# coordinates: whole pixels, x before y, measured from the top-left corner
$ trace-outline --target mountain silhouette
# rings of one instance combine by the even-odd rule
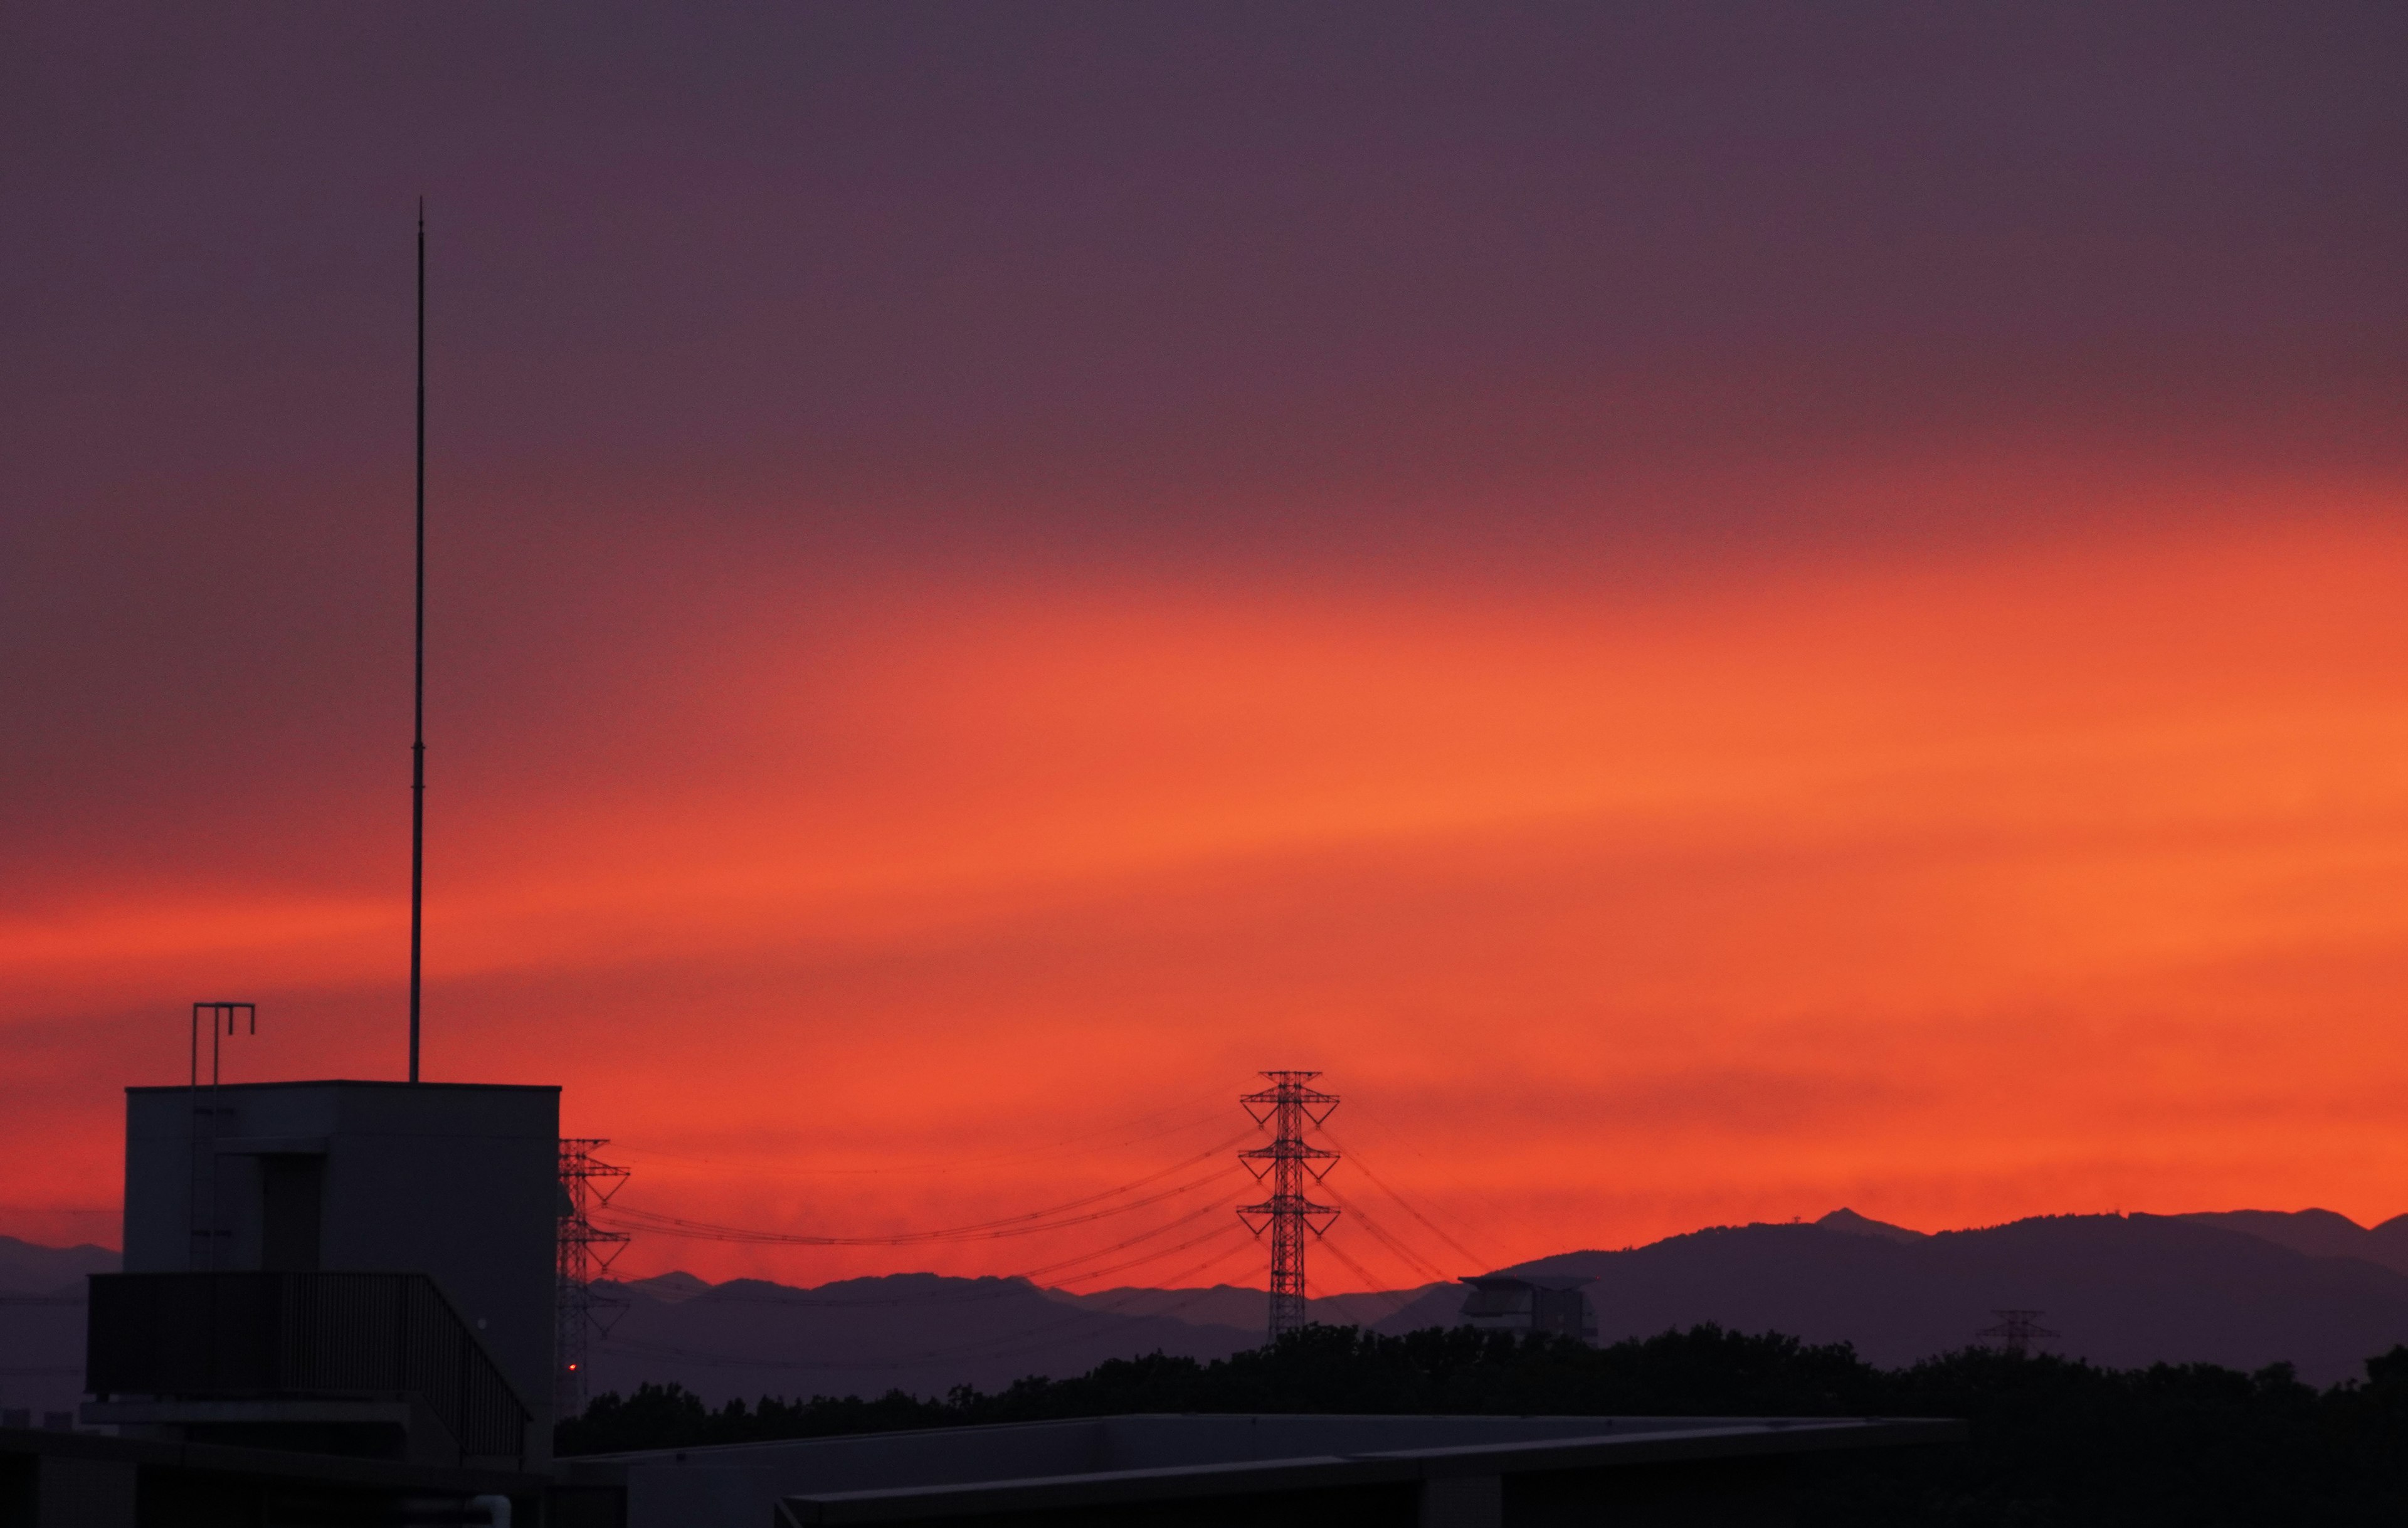
[[[629,1391],[640,1380],[674,1380],[716,1404],[733,1396],[882,1393],[892,1388],[934,1396],[963,1383],[994,1390],[1026,1376],[1076,1376],[1107,1360],[1158,1351],[1204,1359],[1223,1357],[1261,1344],[1268,1311],[1265,1291],[1224,1284],[1197,1289],[1124,1288],[1084,1294],[1048,1289],[1016,1278],[953,1278],[924,1273],[853,1279],[807,1289],[746,1278],[715,1286],[682,1271],[596,1288],[626,1304],[589,1353],[589,1392]],[[1312,1319],[1332,1325],[1374,1325],[1418,1299],[1433,1296],[1443,1310],[1436,1324],[1452,1324],[1462,1302],[1461,1287],[1448,1283],[1413,1290],[1326,1295],[1310,1301]]]
[[[2286,1362],[2316,1385],[2358,1376],[2365,1358],[2408,1339],[2408,1275],[2369,1258],[2382,1235],[2329,1212],[2046,1217],[1975,1230],[1926,1234],[1840,1209],[1814,1222],[1714,1228],[1622,1251],[1570,1251],[1499,1271],[1584,1278],[1603,1341],[1704,1323],[1854,1344],[1869,1361],[1889,1367],[1972,1345],[2003,1307],[2042,1310],[2051,1350],[2118,1367],[2200,1361],[2249,1370]],[[786,1292],[772,1334],[744,1315],[779,1285],[726,1285],[694,1295],[688,1275],[676,1306],[639,1307],[622,1332],[644,1347],[596,1352],[595,1377],[679,1378],[708,1395],[895,1387],[928,1394],[960,1382],[990,1387],[1024,1374],[1075,1374],[1096,1359],[1154,1349],[1209,1358],[1257,1344],[1265,1307],[1261,1291],[1225,1285],[1195,1290],[1125,1289],[1082,1296],[1010,1280],[956,1280],[920,1275]],[[1396,1334],[1460,1320],[1461,1285],[1316,1299],[1314,1319]],[[664,1369],[665,1348],[739,1348],[759,1330],[760,1352],[805,1361],[800,1367],[747,1369],[730,1389],[728,1369]]]
[[[79,1287],[85,1274],[115,1271],[122,1262],[118,1251],[88,1244],[66,1248],[54,1248],[0,1235],[0,1294],[46,1294],[72,1286]]]
[[[1929,1234],[1867,1218],[1845,1207],[1826,1214],[1813,1223],[1827,1230],[1903,1243],[1912,1243],[1927,1239]]]
[[[1048,1290],[1050,1297],[1092,1308],[1131,1315],[1163,1315],[1189,1322],[1226,1326],[1243,1331],[1260,1331],[1267,1325],[1268,1303],[1265,1290],[1223,1284],[1204,1289],[1121,1288],[1085,1295]],[[1308,1319],[1322,1324],[1376,1326],[1404,1307],[1429,1295],[1451,1296],[1458,1307],[1464,1293],[1459,1284],[1444,1283],[1407,1290],[1355,1292],[1313,1296],[1308,1300]]]
[[[1744,1331],[1776,1330],[1813,1342],[1850,1341],[1868,1361],[1889,1367],[1971,1345],[2001,1307],[2035,1308],[2061,1337],[2043,1344],[2049,1350],[2117,1367],[2199,1361],[2250,1370],[2286,1361],[2309,1382],[2323,1385],[2359,1375],[2364,1359],[2408,1339],[2408,1275],[2358,1256],[2317,1255],[2212,1217],[2132,1215],[2042,1217],[1988,1228],[1899,1238],[1848,1221],[1713,1228],[1624,1251],[1582,1250],[1537,1260],[1507,1271],[1583,1277],[1604,1342],[1706,1322]],[[2319,1219],[2286,1218],[2266,1227],[2300,1242],[2329,1229]],[[1430,1323],[1440,1307],[1428,1299],[1379,1324],[1386,1331]]]
[[[596,1289],[625,1303],[589,1354],[589,1392],[631,1392],[639,1381],[678,1381],[714,1405],[738,1396],[878,1395],[896,1389],[931,1396],[963,1384],[996,1390],[1024,1376],[1076,1376],[1105,1361],[1157,1351],[1204,1358],[1223,1357],[1260,1344],[1263,1293],[1251,1291],[1255,1319],[1245,1327],[1182,1320],[1162,1310],[1189,1296],[1199,1304],[1221,1291],[1132,1291],[1125,1308],[1114,1308],[1105,1296],[1068,1296],[1019,1278],[956,1278],[924,1273],[857,1278],[804,1289],[748,1278],[710,1286],[685,1273]]]
[[[2246,1233],[2309,1255],[2357,1257],[2408,1275],[2408,1214],[2366,1228],[2333,1211],[2316,1208],[2294,1212],[2250,1210],[2190,1213],[2178,1218]]]
[[[2200,1361],[2248,1370],[2284,1362],[2318,1386],[2358,1376],[2366,1358],[2408,1339],[2408,1216],[2369,1229],[2328,1210],[2043,1217],[1987,1228],[1924,1234],[1841,1208],[1815,1221],[1713,1228],[1620,1251],[1570,1251],[1498,1271],[1582,1278],[1604,1342],[1701,1324],[1853,1344],[1869,1362],[1890,1367],[1971,1345],[2002,1307],[2041,1310],[2050,1350],[2117,1367]],[[715,1404],[738,1395],[939,1394],[964,1383],[993,1391],[1028,1375],[1075,1376],[1106,1360],[1157,1351],[1211,1360],[1259,1345],[1267,1309],[1263,1291],[1238,1286],[1072,1293],[1019,1280],[904,1274],[801,1288],[746,1278],[715,1285],[686,1272],[596,1286],[620,1306],[588,1357],[591,1393],[675,1380]],[[0,1378],[7,1405],[65,1407],[79,1389],[82,1273],[115,1267],[116,1254],[98,1248],[52,1249],[0,1237],[0,1342],[17,1372]],[[1312,1319],[1398,1333],[1458,1321],[1465,1291],[1453,1283],[1313,1299]]]
[[[121,1261],[118,1252],[93,1245],[53,1248],[0,1235],[0,1409],[24,1409],[35,1412],[72,1409],[80,1396],[84,1352],[84,1275],[116,1270]]]

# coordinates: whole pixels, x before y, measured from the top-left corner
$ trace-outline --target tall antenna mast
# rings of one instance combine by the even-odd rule
[[[420,1078],[424,792],[423,702],[425,661],[425,275],[426,256],[424,202],[420,198],[417,241],[416,419],[416,615],[408,1011],[408,1082],[415,1084]]]

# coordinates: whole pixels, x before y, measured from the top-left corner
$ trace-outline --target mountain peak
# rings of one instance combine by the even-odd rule
[[[1928,1234],[1865,1217],[1847,1207],[1842,1207],[1821,1217],[1813,1223],[1827,1230],[1901,1243],[1913,1243],[1927,1239]]]
[[[708,1292],[714,1286],[700,1278],[683,1270],[675,1270],[645,1278],[627,1281],[626,1287],[643,1292],[655,1299],[673,1304]]]

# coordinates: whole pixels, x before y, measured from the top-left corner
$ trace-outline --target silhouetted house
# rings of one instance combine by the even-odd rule
[[[563,1480],[625,1492],[626,1528],[715,1528],[847,1523],[1115,1525],[1132,1522],[1250,1528],[1340,1523],[1415,1528],[1523,1528],[1573,1522],[1767,1524],[1791,1522],[1796,1484],[1812,1459],[1840,1451],[1961,1440],[1961,1422],[1892,1420],[1239,1415],[1140,1415],[652,1451],[560,1461]]]
[[[1582,1288],[1594,1280],[1580,1277],[1484,1275],[1460,1280],[1471,1288],[1460,1313],[1464,1323],[1477,1328],[1555,1335],[1595,1344],[1598,1325]]]
[[[549,1462],[558,1188],[558,1089],[550,1087],[325,1081],[128,1090],[123,1273],[92,1276],[84,1418],[151,1442],[292,1449],[452,1469],[538,1471]]]

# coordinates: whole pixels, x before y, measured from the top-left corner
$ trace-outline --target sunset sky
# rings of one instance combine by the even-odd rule
[[[2408,8],[2372,5],[1622,5],[96,6],[59,0],[0,15],[0,1234],[114,1243],[123,1086],[183,1081],[191,999],[255,998],[262,1029],[228,1050],[230,1078],[400,1076],[408,926],[412,216],[424,194],[431,239],[426,1075],[563,1085],[564,1129],[610,1139],[639,1209],[822,1236],[962,1224],[1073,1200],[1226,1144],[1258,1068],[1314,1067],[1341,1097],[1332,1188],[1452,1274],[1477,1271],[1375,1180],[1487,1264],[1839,1207],[1932,1229],[2051,1212],[2326,1207],[2371,1222],[2408,1207]],[[623,1267],[814,1281],[862,1272],[1035,1270],[1236,1192],[1227,1184],[1049,1237],[823,1249],[639,1237]],[[1317,1288],[1429,1277],[1342,1221]],[[1262,1278],[1237,1235],[1113,1278]]]

